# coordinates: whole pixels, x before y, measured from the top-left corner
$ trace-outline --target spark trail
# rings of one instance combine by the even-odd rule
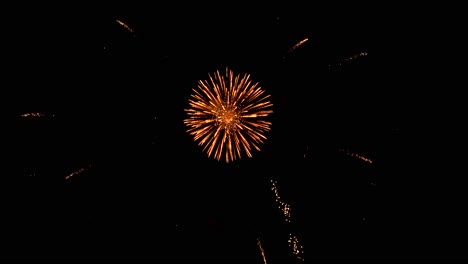
[[[288,54],[294,51],[308,41],[308,38],[306,38],[300,41],[290,48],[287,52]]]
[[[74,176],[83,172],[89,168],[90,167],[92,166],[90,165],[87,167],[81,168],[78,170],[71,173],[65,177],[65,180],[67,180]]]
[[[257,244],[259,247],[264,263],[265,264],[267,264],[267,262],[263,247],[262,246],[261,242],[259,238],[257,238]]]
[[[288,242],[294,256],[298,259],[302,261],[304,261],[303,253],[304,254],[303,246],[300,244],[297,236],[290,233],[289,236]]]
[[[284,202],[279,195],[278,189],[277,186],[277,181],[271,180],[272,186],[271,190],[274,192],[276,201],[279,205],[278,209],[282,210],[283,214],[284,214],[286,223],[291,223],[291,210],[290,205]],[[297,236],[292,234],[293,233],[289,233],[289,236],[288,243],[293,255],[300,261],[304,261],[304,250],[302,245],[300,245],[299,240]]]
[[[125,29],[131,33],[134,33],[134,30],[128,25],[120,20],[115,20],[116,22],[125,28]]]
[[[277,186],[277,181],[275,181],[271,180],[272,185],[271,189],[274,193],[276,202],[279,204],[278,208],[283,212],[285,219],[286,222],[289,223],[291,222],[291,209],[290,205],[283,201],[279,195],[278,189]]]
[[[36,117],[38,118],[47,116],[44,114],[46,113],[38,112],[31,112],[29,113],[25,113],[20,116],[23,117]]]
[[[347,57],[343,59],[339,62],[335,64],[331,64],[330,63],[329,68],[334,68],[339,67],[351,61],[353,61],[361,57],[369,56],[367,52],[361,52],[356,54],[355,54],[349,57]]]
[[[355,153],[342,149],[338,150],[341,152],[344,152],[346,155],[357,158],[361,160],[370,164],[374,163],[373,162],[372,160],[366,157],[359,154]]]

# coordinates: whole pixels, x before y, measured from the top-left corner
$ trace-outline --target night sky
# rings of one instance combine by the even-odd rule
[[[3,130],[4,170],[2,174],[2,258],[21,260],[134,260],[233,263],[318,263],[327,261],[448,260],[465,258],[464,246],[463,189],[459,182],[463,171],[453,165],[466,162],[452,150],[460,145],[460,124],[443,117],[450,110],[439,106],[448,93],[435,94],[423,88],[431,78],[420,73],[417,38],[428,30],[423,23],[411,23],[412,10],[403,11],[399,6],[288,4],[259,7],[234,2],[229,5],[175,3],[167,5],[138,3],[110,4],[101,11],[95,24],[64,12],[50,16],[30,12],[16,19],[29,22],[7,30],[13,40],[8,44],[17,56],[5,74],[14,79],[5,102],[9,104]],[[186,131],[184,122],[189,98],[198,81],[207,79],[209,74],[227,67],[237,74],[248,73],[270,97],[273,113],[267,118],[272,124],[260,151],[227,164],[208,156]],[[290,206],[290,222],[286,221],[281,202]],[[295,255],[290,237],[295,237],[299,252]],[[280,198],[275,199],[274,182]],[[104,55],[97,55],[100,44]],[[92,52],[85,51],[84,46],[91,46]]]

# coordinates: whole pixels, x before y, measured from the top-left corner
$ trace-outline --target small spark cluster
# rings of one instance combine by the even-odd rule
[[[289,236],[288,242],[293,253],[296,257],[298,259],[302,261],[304,261],[303,253],[304,254],[303,246],[300,244],[297,236],[290,233]]]

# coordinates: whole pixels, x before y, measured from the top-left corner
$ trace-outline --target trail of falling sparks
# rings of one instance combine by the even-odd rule
[[[36,117],[40,118],[41,117],[45,117],[45,114],[41,112],[32,112],[28,113],[25,113],[20,116],[23,117]]]
[[[271,180],[272,186],[271,190],[274,192],[276,201],[279,205],[278,207],[283,213],[285,217],[285,221],[288,223],[292,222],[291,221],[291,209],[290,205],[284,202],[279,195],[277,185],[277,181],[275,181]]]
[[[90,165],[87,167],[81,168],[78,170],[73,172],[65,177],[65,180],[67,180],[76,175],[86,170],[90,167],[92,166]]]
[[[288,242],[289,242],[289,246],[291,247],[293,254],[298,259],[302,261],[304,261],[303,253],[304,254],[303,246],[301,245],[300,244],[298,239],[297,236],[293,235],[290,232]]]
[[[291,221],[291,210],[290,205],[281,200],[281,199],[279,195],[277,185],[277,181],[275,181],[271,180],[272,186],[272,188],[271,188],[275,195],[276,201],[280,204],[279,209],[282,210],[285,216],[285,221],[288,223],[292,222]],[[289,233],[289,237],[288,242],[293,254],[298,260],[303,261],[304,261],[303,253],[304,254],[303,246],[299,244],[299,242],[298,237]]]
[[[370,159],[355,153],[347,151],[347,150],[340,149],[339,151],[341,152],[345,152],[346,155],[353,157],[355,157],[365,162],[372,164],[374,162]]]
[[[129,26],[125,23],[119,20],[116,20],[117,23],[121,25],[128,31],[131,33],[134,33],[134,30]]]
[[[355,60],[361,57],[367,56],[369,54],[366,52],[361,52],[359,53],[354,55],[343,59],[338,63],[333,65],[329,65],[329,67],[337,67],[341,66],[345,63]]]
[[[265,264],[267,264],[266,258],[261,242],[259,238],[257,238],[257,244],[259,247],[264,263]]]
[[[287,55],[288,54],[294,51],[299,47],[303,45],[304,43],[308,41],[308,38],[306,38],[302,40],[297,43],[287,51]]]

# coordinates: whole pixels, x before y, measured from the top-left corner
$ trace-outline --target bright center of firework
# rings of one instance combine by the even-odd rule
[[[223,110],[219,111],[217,118],[217,121],[224,126],[225,129],[230,129],[234,127],[235,127],[236,123],[239,122],[239,117],[235,110],[231,109],[226,109],[228,110]]]
[[[230,111],[229,111],[225,113],[224,114],[224,122],[227,124],[231,123],[231,122],[235,116],[235,114]]]

